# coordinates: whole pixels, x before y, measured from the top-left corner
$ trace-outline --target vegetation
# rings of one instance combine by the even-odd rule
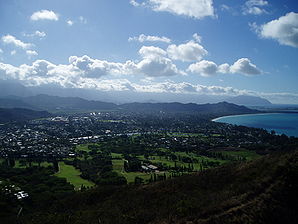
[[[104,186],[87,191],[74,193],[45,207],[42,203],[38,208],[26,210],[20,218],[19,222],[32,224],[43,223],[70,223],[74,224],[85,223],[118,223],[129,224],[136,223],[141,224],[150,223],[154,224],[169,223],[207,223],[213,224],[238,223],[270,223],[279,224],[296,223],[298,219],[297,209],[298,179],[298,152],[278,153],[266,156],[250,162],[228,164],[218,168],[206,170],[198,173],[147,185],[121,186]]]
[[[35,120],[29,122],[8,124],[0,126],[0,223],[125,223],[141,223],[259,223],[276,221],[281,223],[281,219],[270,218],[280,211],[286,224],[294,222],[296,218],[294,211],[296,203],[287,205],[287,200],[292,200],[297,196],[296,187],[297,153],[288,151],[298,149],[298,139],[284,135],[278,136],[265,130],[210,122],[215,113],[203,114],[206,109],[215,110],[216,106],[221,108],[220,113],[231,113],[230,109],[244,109],[224,103],[217,105],[204,105],[158,104],[153,107],[159,113],[144,112],[130,112],[129,108],[139,105],[125,105],[126,112],[90,113]],[[183,112],[174,113],[177,108]],[[161,108],[169,113],[160,112]]]
[[[8,109],[0,108],[0,124],[15,121],[22,121],[40,118],[45,117],[49,117],[50,115],[51,114],[45,111],[38,111],[22,108],[18,108]]]
[[[16,223],[17,214],[21,211],[27,212],[42,209],[46,209],[49,205],[58,201],[64,198],[73,192],[73,186],[66,182],[66,179],[54,176],[55,171],[53,166],[43,167],[33,166],[25,168],[12,168],[7,165],[6,161],[3,161],[0,165],[0,217],[1,223]],[[27,193],[27,197],[18,199],[15,195],[19,192]]]
[[[242,149],[243,150],[231,151],[226,150],[224,151],[218,151],[224,155],[231,156],[237,159],[237,158],[241,157],[246,159],[247,160],[251,160],[255,159],[260,158],[261,155],[257,154],[255,151],[251,151]]]
[[[59,172],[54,175],[58,177],[66,178],[67,182],[68,182],[74,186],[75,190],[79,190],[83,187],[93,187],[94,185],[95,184],[80,177],[81,173],[81,172],[70,165],[66,165],[64,162],[60,162],[59,165]]]

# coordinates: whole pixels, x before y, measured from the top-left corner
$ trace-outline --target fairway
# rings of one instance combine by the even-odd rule
[[[93,187],[95,184],[91,182],[80,177],[81,172],[70,165],[67,165],[63,162],[59,162],[59,172],[54,175],[58,177],[66,178],[68,182],[75,186],[75,190],[79,190],[82,185],[86,187]]]

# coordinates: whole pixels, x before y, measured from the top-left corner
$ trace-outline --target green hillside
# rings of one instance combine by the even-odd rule
[[[248,223],[298,223],[298,152],[290,153],[269,155],[253,161],[235,164],[228,164],[218,168],[203,171],[195,174],[146,185],[134,186],[111,186],[101,187],[87,191],[75,193],[63,200],[49,205],[43,210],[38,208],[24,213],[21,219],[22,223],[68,223],[77,224],[81,223],[130,224],[154,223],[158,224],[175,223],[201,224]]]

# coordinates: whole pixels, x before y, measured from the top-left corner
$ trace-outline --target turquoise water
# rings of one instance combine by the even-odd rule
[[[244,115],[240,115],[221,117],[213,120],[213,121],[226,123],[245,126],[265,129],[269,131],[274,130],[278,134],[285,134],[289,136],[293,136],[298,137],[298,113],[273,113],[269,114],[258,114]]]

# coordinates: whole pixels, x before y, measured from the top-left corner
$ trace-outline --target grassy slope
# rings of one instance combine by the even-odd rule
[[[78,193],[62,203],[58,209],[54,205],[46,211],[35,212],[30,219],[24,219],[25,223],[69,223],[76,224],[83,223],[128,224],[139,223],[163,224],[168,223],[174,224],[183,223],[194,224],[257,223],[271,223],[277,224],[298,223],[298,152],[286,154],[280,154],[263,157],[257,160],[239,164],[230,164],[214,169],[207,170],[200,173],[142,186],[109,187],[99,188],[83,193]]]
[[[75,190],[77,190],[83,185],[86,187],[90,187],[94,186],[94,183],[91,182],[80,177],[81,172],[70,165],[67,165],[63,162],[59,162],[59,172],[56,174],[54,174],[58,177],[66,178],[68,182],[75,186]]]

